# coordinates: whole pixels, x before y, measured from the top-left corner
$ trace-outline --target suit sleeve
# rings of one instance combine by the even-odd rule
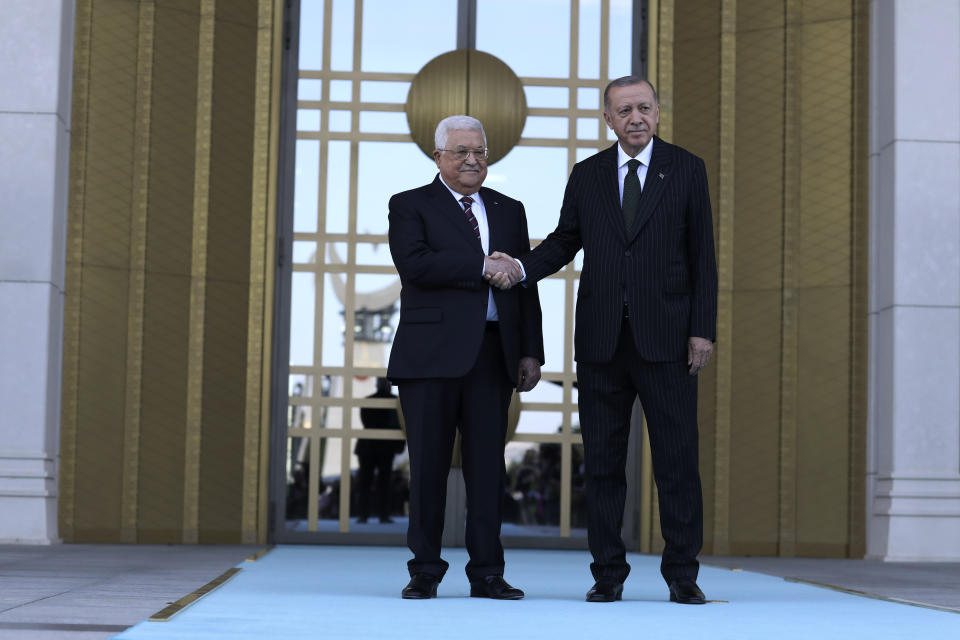
[[[527,282],[533,283],[556,272],[570,262],[582,247],[582,240],[580,230],[579,191],[582,171],[579,170],[579,165],[575,165],[567,184],[557,227],[532,252],[521,258],[527,277]]]
[[[545,362],[542,329],[542,314],[537,287],[535,283],[531,283],[530,286],[517,287],[520,300],[521,326],[523,334],[521,344],[521,357],[534,357],[542,366]],[[520,202],[520,213],[519,217],[520,231],[520,240],[524,250],[529,251],[530,245],[527,221],[523,205]]]
[[[389,244],[392,257],[402,281],[424,288],[453,288],[476,289],[483,283],[483,263],[477,254],[456,249],[432,247],[428,244],[422,217],[411,204],[409,199],[394,195],[389,202]]]
[[[702,159],[696,157],[688,204],[688,244],[687,251],[690,273],[693,280],[689,327],[690,337],[701,337],[714,341],[716,336],[717,297],[718,281],[713,234],[713,225],[705,166]]]

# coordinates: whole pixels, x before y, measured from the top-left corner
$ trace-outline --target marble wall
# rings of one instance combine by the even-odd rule
[[[59,435],[66,226],[74,13],[74,3],[69,0],[34,0],[30,2],[4,3],[0,32],[0,231],[0,454],[0,542],[45,544],[58,541],[57,520],[57,476]]]
[[[960,4],[946,0],[874,0],[871,5],[871,135],[870,400],[867,499],[867,555],[888,560],[960,560]]]

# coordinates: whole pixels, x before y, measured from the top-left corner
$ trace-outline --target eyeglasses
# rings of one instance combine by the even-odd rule
[[[486,160],[488,152],[488,148],[473,149],[469,149],[462,147],[458,147],[454,149],[442,149],[440,150],[450,152],[454,159],[458,161],[465,161],[471,154],[477,161],[482,162]]]

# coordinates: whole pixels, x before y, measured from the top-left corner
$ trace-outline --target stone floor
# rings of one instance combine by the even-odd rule
[[[703,556],[701,562],[723,567],[735,568],[782,577],[791,577],[891,598],[954,609],[960,613],[960,562],[944,563],[886,562],[875,560],[756,557],[719,557]]]
[[[60,638],[79,640],[110,638],[205,584],[258,551],[262,547],[242,546],[83,545],[69,544],[45,547],[0,545],[0,640],[23,638],[33,640]]]
[[[57,639],[79,640],[108,638],[141,621],[202,586],[263,548],[252,546],[70,545],[44,547],[0,545],[0,640],[25,638],[30,640]],[[743,557],[703,557],[703,562],[713,565],[817,582],[874,594],[960,610],[960,563],[889,563],[867,560]]]

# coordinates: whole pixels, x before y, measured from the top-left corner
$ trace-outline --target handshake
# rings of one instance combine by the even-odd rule
[[[495,250],[490,256],[486,256],[484,260],[484,278],[492,285],[504,290],[509,289],[518,283],[524,277],[519,263],[509,255]]]

